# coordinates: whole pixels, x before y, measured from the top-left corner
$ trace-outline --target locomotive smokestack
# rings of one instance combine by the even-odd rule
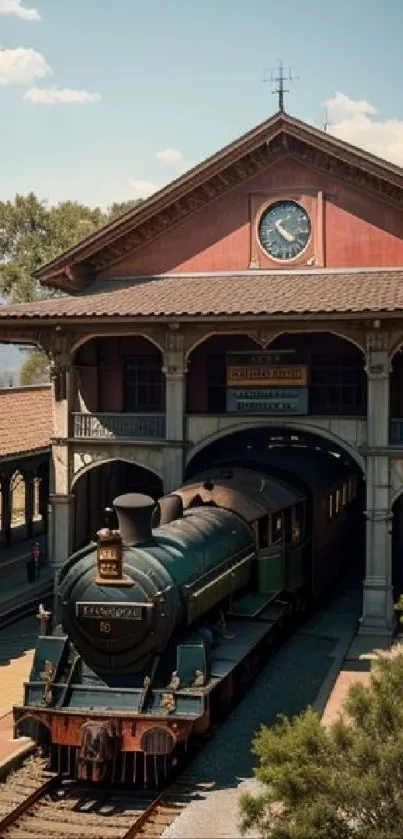
[[[169,523],[182,517],[183,513],[183,504],[181,496],[176,494],[173,494],[162,497],[159,501],[154,512],[153,523],[153,527],[159,527]]]
[[[120,533],[123,545],[127,547],[143,544],[152,540],[152,513],[155,507],[155,503],[153,499],[146,495],[134,493],[129,493],[120,496],[114,499],[113,504],[117,514]]]

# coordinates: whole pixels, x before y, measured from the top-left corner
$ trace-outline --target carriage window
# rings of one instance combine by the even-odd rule
[[[335,512],[336,516],[340,511],[341,501],[341,494],[340,489],[337,489],[336,491],[335,508]]]
[[[328,497],[328,518],[330,521],[333,517],[333,496],[331,493]]]
[[[271,534],[271,543],[273,544],[282,540],[283,536],[283,513],[272,514],[271,521],[272,521]]]
[[[343,507],[346,506],[347,500],[347,484],[345,483],[343,483],[342,492],[342,502],[341,502]]]
[[[291,542],[297,542],[301,540],[302,534],[302,505],[298,504],[297,506],[292,508],[292,525]]]
[[[268,546],[269,539],[268,526],[268,517],[266,516],[261,519],[259,519],[258,524],[258,548],[264,548]]]

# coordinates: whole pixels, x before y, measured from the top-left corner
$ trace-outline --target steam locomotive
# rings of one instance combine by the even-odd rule
[[[24,686],[24,704],[13,708],[15,736],[29,735],[48,753],[51,769],[83,781],[160,786],[193,737],[205,735],[264,664],[279,632],[327,588],[347,559],[346,544],[351,552],[360,512],[357,496],[359,476],[355,467],[316,453],[316,468],[307,467],[306,452],[295,449],[288,472],[282,459],[254,467],[221,465],[203,472],[157,502],[145,495],[127,494],[113,500],[119,526],[115,529],[110,522],[97,533],[97,540],[67,559],[60,573],[58,585],[62,622],[48,635],[45,619],[37,643],[30,677]]]

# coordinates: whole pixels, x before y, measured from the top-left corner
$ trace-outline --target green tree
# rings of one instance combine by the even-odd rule
[[[14,201],[0,202],[0,292],[9,300],[16,302],[24,302],[36,299],[39,296],[50,296],[50,289],[45,290],[32,280],[31,275],[41,265],[101,226],[105,221],[105,216],[99,208],[92,209],[75,202],[63,202],[54,207],[48,207],[45,201],[40,200],[31,192],[27,196],[16,195]]]
[[[115,202],[108,207],[107,214],[107,221],[112,221],[142,203],[142,199],[134,199],[121,202]]]
[[[21,386],[45,384],[50,382],[50,378],[49,359],[45,353],[38,349],[31,349],[28,353],[20,369],[19,380]]]
[[[13,201],[0,202],[0,293],[10,302],[27,302],[57,293],[51,289],[34,282],[31,274],[42,265],[90,234],[139,203],[138,201],[114,202],[105,213],[99,208],[90,208],[77,202],[65,201],[51,207],[33,193],[24,196],[17,194]]]
[[[253,743],[253,751],[259,762],[255,772],[263,790],[256,795],[248,793],[241,796],[242,831],[257,827],[263,836],[275,839],[374,839],[397,839],[403,835],[403,645],[398,645],[387,653],[380,653],[372,665],[369,688],[357,683],[351,686],[345,705],[345,715],[326,728],[321,725],[319,716],[312,708],[292,719],[280,716],[273,727],[262,727]]]

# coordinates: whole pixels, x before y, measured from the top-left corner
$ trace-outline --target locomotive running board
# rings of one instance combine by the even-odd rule
[[[231,607],[226,614],[230,617],[241,618],[255,618],[279,596],[281,590],[272,592],[269,594],[264,594],[257,592],[252,592],[245,595],[232,603]]]

